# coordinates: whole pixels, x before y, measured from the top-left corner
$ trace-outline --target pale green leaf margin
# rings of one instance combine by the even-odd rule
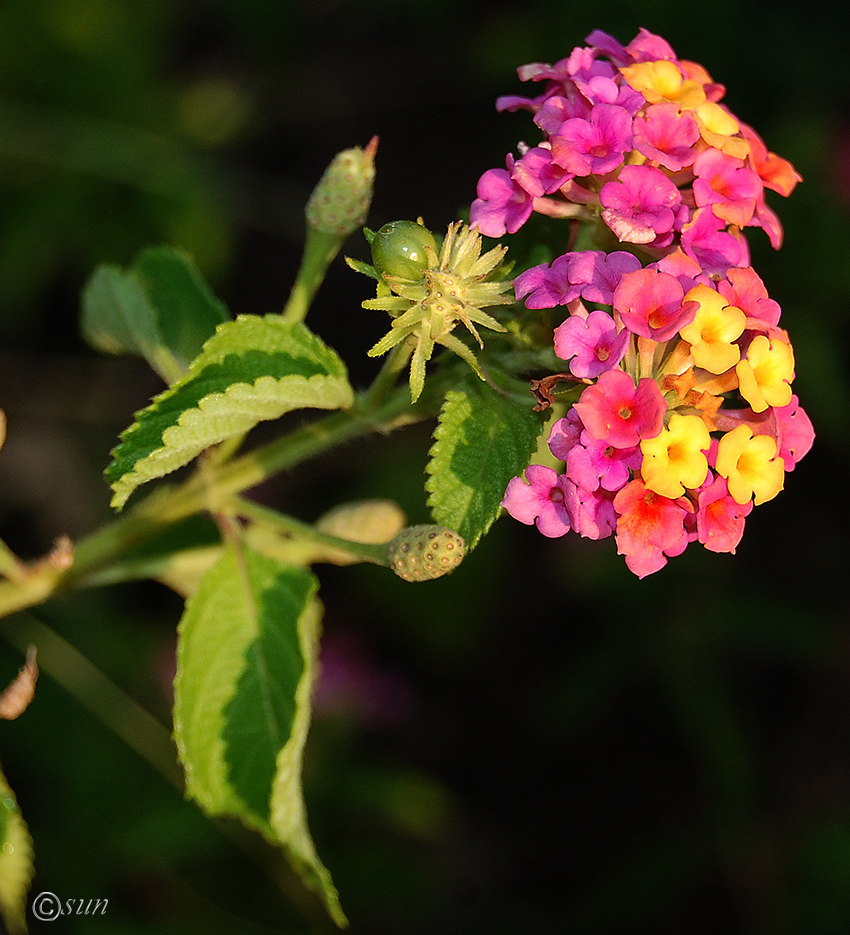
[[[258,634],[245,625],[245,609],[258,606],[257,595],[248,594],[234,549],[230,546],[219,561],[206,573],[194,595],[190,598],[179,628],[178,672],[175,682],[174,736],[186,773],[186,792],[211,815],[233,815],[261,832],[274,844],[282,846],[291,864],[306,885],[320,895],[329,915],[341,929],[349,926],[330,874],[319,858],[308,828],[301,778],[303,754],[311,717],[311,699],[316,675],[322,608],[316,596],[310,598],[297,622],[299,646],[304,665],[295,693],[296,710],[289,738],[276,758],[276,770],[270,797],[270,817],[267,823],[247,807],[230,784],[224,733],[226,713],[244,669],[246,654]],[[275,561],[245,550],[242,559],[261,564],[268,574]],[[204,682],[192,703],[187,696],[186,679]],[[214,633],[196,623],[211,611],[214,615]],[[193,667],[184,664],[187,656],[195,658]]]
[[[187,409],[162,432],[162,445],[136,460],[133,467],[111,483],[113,508],[120,509],[138,486],[174,471],[187,464],[207,447],[246,432],[260,421],[273,420],[297,408],[339,409],[351,406],[354,397],[345,366],[338,355],[302,324],[285,322],[277,315],[243,316],[219,326],[185,376],[155,398],[122,436],[121,444],[113,452],[113,464],[106,470],[109,478],[120,451],[132,445],[134,435],[147,415],[155,414],[159,405],[171,399],[184,387],[203,378],[206,368],[255,349],[244,338],[255,339],[258,349],[286,352],[293,347],[324,367],[326,372],[307,377],[297,374],[262,375],[251,383],[236,382],[219,391],[212,391],[203,396],[194,407]],[[240,344],[232,347],[231,340],[238,335]]]
[[[277,767],[271,795],[271,827],[278,839],[284,843],[293,867],[311,888],[322,895],[328,912],[339,927],[347,927],[348,923],[339,903],[338,893],[327,870],[319,858],[308,828],[301,778],[303,757],[311,716],[311,698],[317,673],[317,661],[322,607],[315,599],[299,621],[299,642],[305,665],[301,679],[296,690],[296,712],[290,737],[277,759]]]
[[[18,935],[27,931],[26,916],[26,897],[33,875],[32,852],[32,842],[13,793],[4,776],[0,771],[0,915],[10,935]]]

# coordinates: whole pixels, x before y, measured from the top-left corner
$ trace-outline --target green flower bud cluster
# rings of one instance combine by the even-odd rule
[[[399,344],[407,344],[411,354],[410,375],[411,398],[415,402],[423,390],[426,364],[438,343],[458,355],[484,380],[484,374],[473,351],[451,332],[461,322],[481,348],[484,344],[475,325],[499,332],[507,329],[482,308],[511,304],[514,298],[507,294],[512,284],[502,263],[507,249],[498,245],[481,256],[481,236],[460,221],[450,224],[441,244],[420,219],[415,221],[395,221],[374,232],[366,231],[371,247],[373,266],[348,260],[352,267],[378,280],[377,297],[362,302],[364,308],[385,310],[393,318],[391,330],[369,350],[369,356],[381,356]]]
[[[389,544],[390,565],[395,574],[407,581],[422,581],[435,579],[449,573],[462,562],[465,552],[465,543],[463,538],[451,529],[437,525],[423,524],[402,529]]]
[[[371,203],[375,173],[374,159],[379,139],[375,135],[365,149],[355,147],[338,153],[328,167],[310,197],[305,211],[308,224],[318,231],[340,237],[346,237],[363,226]]]

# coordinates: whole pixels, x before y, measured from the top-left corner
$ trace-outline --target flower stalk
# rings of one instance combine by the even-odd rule
[[[374,159],[379,143],[376,135],[365,148],[355,147],[337,154],[313,191],[306,207],[306,241],[300,267],[283,313],[285,319],[292,322],[303,321],[331,263],[348,237],[364,224],[372,198],[375,172]]]

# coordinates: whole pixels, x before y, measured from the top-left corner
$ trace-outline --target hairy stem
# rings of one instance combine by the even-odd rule
[[[115,520],[83,539],[76,545],[73,564],[66,568],[42,562],[26,568],[26,574],[16,580],[0,581],[0,617],[43,602],[55,592],[83,588],[105,579],[120,581],[122,562],[127,552],[173,524],[194,514],[216,508],[221,499],[244,491],[284,470],[288,470],[341,444],[374,433],[384,433],[435,415],[446,386],[438,377],[415,406],[411,406],[407,386],[400,386],[388,392],[389,376],[395,376],[391,365],[383,369],[376,380],[380,390],[370,397],[370,389],[359,396],[351,408],[323,416],[277,440],[226,463],[216,463],[214,458],[182,484],[156,492]]]
[[[368,544],[342,538],[322,532],[311,525],[242,497],[234,497],[230,503],[230,508],[236,513],[258,524],[283,533],[295,535],[301,539],[347,553],[354,560],[385,566],[389,565],[387,550],[387,544]]]

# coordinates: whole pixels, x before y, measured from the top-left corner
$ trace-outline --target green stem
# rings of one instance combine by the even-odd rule
[[[10,579],[18,581],[22,579],[26,574],[26,570],[24,565],[1,538],[0,540],[0,574]]]
[[[182,771],[178,765],[176,752],[166,727],[125,693],[85,656],[48,626],[28,614],[4,630],[4,637],[9,643],[25,653],[30,645],[37,645],[39,667],[93,714],[176,788],[182,791],[183,785]]]
[[[234,497],[231,501],[231,508],[238,514],[268,528],[297,536],[302,539],[345,552],[354,559],[388,567],[387,543],[379,544],[372,544],[357,542],[321,532],[313,526],[242,497]]]
[[[314,297],[323,280],[329,266],[341,248],[346,238],[317,230],[308,224],[305,247],[300,266],[288,300],[283,310],[283,317],[289,322],[302,322],[305,318]]]
[[[136,507],[79,542],[70,568],[56,568],[45,561],[27,569],[27,575],[19,580],[0,581],[0,617],[43,602],[55,592],[83,588],[103,579],[120,580],[122,560],[129,550],[179,521],[210,507],[209,479],[197,472],[183,484],[154,493]],[[431,416],[436,412],[446,388],[445,381],[433,379],[419,403],[411,407],[407,386],[400,386],[383,398],[368,401],[369,391],[359,397],[352,408],[327,415],[267,445],[225,464],[215,464],[212,470],[216,498],[237,494],[284,470],[290,469],[343,443],[373,433],[384,433]]]

